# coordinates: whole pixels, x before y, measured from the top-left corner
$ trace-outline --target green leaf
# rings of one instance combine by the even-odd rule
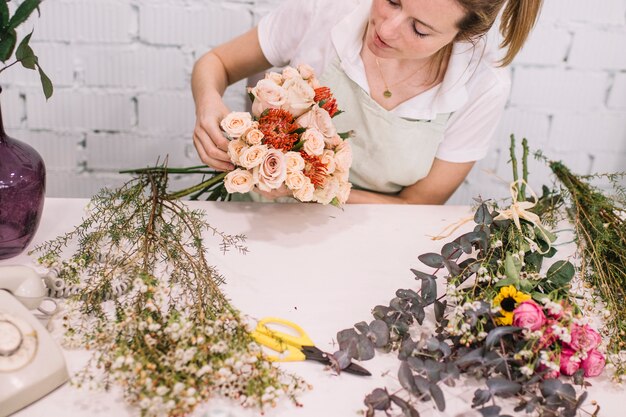
[[[546,276],[547,280],[554,284],[558,287],[563,287],[569,284],[575,273],[575,266],[568,261],[562,260],[554,263],[548,270]]]
[[[489,388],[490,392],[494,395],[498,396],[507,397],[511,396],[519,392],[522,387],[520,383],[513,381],[511,381],[501,377],[495,377],[497,378],[488,379],[486,383]]]
[[[41,81],[45,97],[48,99],[52,96],[53,92],[53,86],[51,81],[48,77],[44,72],[42,68],[37,64],[37,66]]]
[[[9,20],[9,13],[8,4],[4,1],[0,1],[0,33],[2,33]]]
[[[34,70],[37,63],[37,57],[35,56],[33,51],[28,44],[32,34],[32,32],[24,38],[20,43],[16,51],[16,59],[20,61],[22,65],[26,68]]]
[[[474,218],[474,222],[478,224],[491,225],[493,221],[493,219],[486,204],[482,203],[479,207],[475,214]]]
[[[15,30],[9,30],[4,38],[0,42],[0,61],[4,62],[10,59],[16,44],[17,40],[17,35]]]
[[[442,268],[444,265],[444,259],[440,254],[434,253],[427,253],[422,255],[418,256],[418,258],[421,262],[430,267],[435,268]]]
[[[431,383],[429,386],[429,390],[433,400],[440,412],[445,410],[445,398],[443,392],[439,386],[435,383]]]
[[[513,279],[518,280],[522,267],[522,260],[518,257],[513,257],[512,253],[507,252],[505,262],[505,275],[509,278]]]
[[[17,9],[14,14],[11,18],[8,23],[8,29],[14,29],[27,20],[35,9],[37,9],[40,4],[42,0],[25,0]]]

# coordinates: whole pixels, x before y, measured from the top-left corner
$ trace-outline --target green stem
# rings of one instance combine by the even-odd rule
[[[179,174],[188,174],[186,173],[195,174],[216,174],[217,171],[210,169],[205,165],[196,166],[183,168],[157,167],[151,167],[135,169],[131,169],[119,171],[119,173],[126,174],[133,174],[156,173]]]
[[[169,194],[165,197],[168,199],[177,199],[199,191],[218,183],[224,179],[228,172],[224,172],[222,173],[191,187]]]
[[[511,134],[510,139],[510,154],[513,173],[513,178],[515,183],[517,184],[519,179],[518,171],[517,160],[515,152],[515,138],[514,134]],[[518,192],[518,201],[520,201],[520,195]]]
[[[520,187],[519,200],[524,202],[526,199],[525,193],[526,189],[526,185],[528,180],[528,157],[529,151],[528,142],[525,137],[522,141],[523,152],[522,163],[522,175],[523,181]]]

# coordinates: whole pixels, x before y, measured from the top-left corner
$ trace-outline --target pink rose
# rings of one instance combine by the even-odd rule
[[[598,332],[594,330],[587,325],[581,326],[574,324],[571,330],[571,340],[569,345],[573,350],[581,352],[588,352],[600,345],[601,341],[601,337]]]
[[[513,326],[522,327],[534,331],[541,329],[547,321],[543,311],[542,307],[532,300],[525,301],[518,305],[513,312],[514,315],[513,320]]]
[[[579,369],[581,365],[579,359],[574,359],[573,356],[576,352],[574,350],[564,347],[561,352],[560,359],[560,370],[563,375],[571,376]]]
[[[228,193],[246,193],[252,190],[253,186],[254,186],[252,173],[248,171],[240,169],[236,169],[228,173],[225,178],[224,183],[226,189]]]
[[[270,79],[264,79],[259,81],[255,87],[250,90],[250,91],[255,97],[252,107],[252,112],[255,117],[259,117],[266,109],[273,108],[281,108],[287,103],[287,91]]]
[[[597,376],[601,374],[604,368],[605,364],[605,358],[603,354],[598,351],[594,349],[589,352],[587,358],[583,360],[580,366],[584,371],[584,377],[593,377]]]
[[[343,172],[348,172],[352,163],[352,151],[350,143],[348,141],[344,141],[335,148],[335,156],[336,170]]]
[[[253,122],[250,114],[246,112],[231,112],[219,123],[226,134],[232,138],[238,138],[244,134],[252,125]]]
[[[274,149],[270,149],[267,153],[263,161],[260,166],[254,169],[255,181],[258,177],[258,186],[261,191],[270,191],[274,189],[278,189],[286,178],[286,166],[284,154],[280,150]]]
[[[297,122],[301,127],[308,128],[314,128],[318,130],[327,138],[333,138],[337,133],[336,129],[328,112],[316,105],[308,111],[299,117],[298,116]]]
[[[315,93],[313,89],[307,82],[300,78],[298,73],[298,78],[290,78],[285,81],[282,87],[286,92],[287,96],[287,101],[283,108],[289,111],[294,117],[298,117],[308,111],[311,107],[315,105],[314,99]]]
[[[300,140],[304,141],[303,149],[308,155],[317,156],[321,156],[324,152],[324,145],[325,147],[324,136],[317,130],[312,128],[308,128],[302,135]]]
[[[551,320],[547,320],[540,339],[539,342],[539,348],[543,349],[548,347],[557,341],[558,337],[555,333],[553,327],[554,324],[558,324],[558,322]]]
[[[306,64],[300,64],[297,68],[298,71],[303,79],[307,80],[315,76],[315,74],[314,69],[310,66]]]

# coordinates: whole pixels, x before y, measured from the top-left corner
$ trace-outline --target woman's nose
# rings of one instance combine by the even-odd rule
[[[401,26],[403,19],[400,13],[387,17],[381,24],[379,28],[379,35],[384,39],[394,39],[399,35]]]

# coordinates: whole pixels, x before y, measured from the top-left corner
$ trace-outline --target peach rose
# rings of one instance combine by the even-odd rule
[[[291,190],[298,190],[307,184],[307,180],[310,184],[310,179],[304,175],[300,170],[295,172],[288,172],[285,181],[285,185]]]
[[[295,117],[300,116],[313,106],[315,105],[314,99],[315,93],[312,87],[298,76],[299,77],[290,78],[286,80],[282,87],[286,90],[287,96],[287,103],[283,107],[291,113]]]
[[[254,145],[244,150],[239,159],[239,165],[247,169],[251,169],[256,167],[260,165],[263,161],[268,153],[268,147],[265,145]]]
[[[276,72],[269,72],[265,74],[265,79],[271,81],[280,86],[283,84],[284,80],[281,74]]]
[[[281,108],[287,103],[287,93],[283,87],[278,85],[271,80],[267,79],[264,79],[259,81],[255,87],[250,90],[255,98],[252,107],[252,113],[255,117],[259,117],[266,109],[273,108]]]
[[[335,148],[335,154],[336,170],[346,172],[349,170],[352,163],[352,152],[351,147],[349,142],[343,141],[340,145]]]
[[[285,155],[286,166],[287,172],[293,172],[302,171],[305,167],[305,162],[299,152],[288,151]]]
[[[303,146],[303,150],[308,154],[314,156],[321,156],[324,151],[325,142],[324,141],[324,137],[318,130],[313,128],[309,128],[302,134],[301,138],[304,142]]]
[[[338,185],[336,181],[331,180],[326,182],[326,184],[322,187],[315,189],[314,193],[313,200],[317,202],[325,205],[330,203],[335,197],[337,193],[337,185]]]
[[[298,65],[297,69],[301,77],[306,80],[315,77],[315,73],[313,68],[310,66],[306,64],[302,64]]]
[[[246,142],[247,144],[252,145],[257,145],[261,144],[263,137],[264,139],[264,134],[260,130],[256,128],[252,128],[246,132],[243,138]]]
[[[247,147],[244,141],[240,139],[231,140],[228,145],[228,150],[227,152],[230,158],[232,163],[236,165],[240,165],[240,158],[242,154],[247,148]]]
[[[298,70],[290,66],[288,66],[283,69],[282,74],[283,79],[286,81],[292,79],[296,78],[294,79],[302,78]]]
[[[250,114],[246,112],[231,112],[223,119],[220,124],[225,133],[232,138],[238,138],[244,134],[252,125],[252,118]]]
[[[294,191],[294,197],[300,201],[304,202],[308,202],[312,201],[314,194],[315,188],[313,184],[311,183],[309,178],[305,177],[305,184],[299,189]]]
[[[228,193],[246,193],[252,190],[254,185],[253,180],[253,176],[251,172],[246,170],[240,169],[235,169],[227,174],[225,177],[224,182],[225,187]]]
[[[343,139],[337,134],[329,138],[325,137],[326,148],[329,149],[334,149],[338,146],[343,142]]]
[[[337,197],[339,201],[340,204],[345,204],[347,201],[349,197],[352,186],[352,184],[346,181],[340,181],[339,184],[337,193]]]
[[[311,108],[311,110],[305,113],[297,119],[299,125],[305,128],[314,128],[318,130],[327,138],[331,138],[337,134],[336,129],[328,112],[316,105]]]
[[[286,167],[284,155],[282,152],[276,149],[270,149],[267,153],[264,160],[259,166],[255,168],[253,173],[255,177],[255,179],[258,178],[258,188],[263,191],[270,191],[279,188],[283,183],[286,177]]]
[[[321,158],[321,162],[326,165],[326,170],[328,174],[332,174],[335,170],[336,166],[335,159],[335,154],[333,150],[325,149],[327,150],[324,150]]]

